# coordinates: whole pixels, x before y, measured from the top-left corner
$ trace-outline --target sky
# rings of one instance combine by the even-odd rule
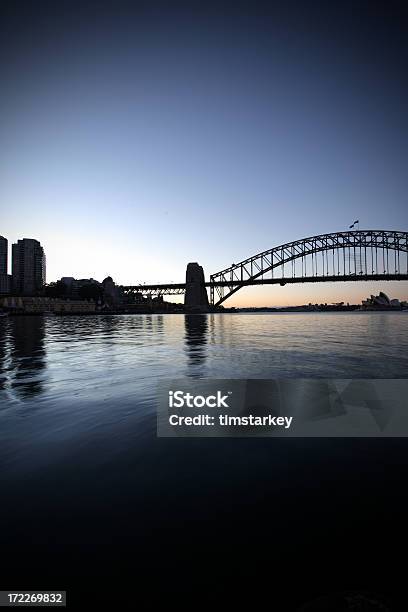
[[[47,255],[47,283],[64,276],[102,279],[110,274],[118,284],[184,282],[186,263],[197,260],[208,276],[245,258],[285,242],[327,232],[344,231],[357,218],[361,229],[408,230],[408,117],[408,21],[403,2],[239,2],[102,2],[24,2],[20,0],[1,4],[0,49],[1,96],[0,101],[0,233],[11,243],[22,237],[39,239]],[[341,301],[357,302],[382,288],[393,297],[408,298],[408,283],[359,283],[253,287],[237,292],[225,306],[278,305]]]

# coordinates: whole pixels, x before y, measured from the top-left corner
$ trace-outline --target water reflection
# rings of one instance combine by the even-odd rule
[[[7,381],[6,374],[7,351],[6,346],[6,342],[8,323],[3,317],[0,320],[0,390],[4,389]]]
[[[185,315],[185,351],[189,359],[189,365],[193,367],[194,371],[189,374],[199,376],[204,372],[202,367],[197,370],[197,366],[203,366],[207,357],[208,327],[208,320],[207,315],[200,315],[196,314],[192,315]]]
[[[2,375],[3,383],[3,388],[8,387],[12,393],[21,399],[25,399],[40,394],[43,389],[43,372],[46,366],[45,359],[46,352],[44,343],[45,333],[45,322],[43,316],[20,316],[8,318],[5,336],[1,340],[3,355]]]

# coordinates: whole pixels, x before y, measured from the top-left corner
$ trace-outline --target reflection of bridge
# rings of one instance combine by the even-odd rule
[[[244,260],[210,276],[210,281],[205,283],[205,287],[209,287],[212,305],[218,306],[242,287],[265,284],[278,284],[316,282],[408,280],[408,232],[380,230],[359,230],[325,234],[302,239],[275,247]],[[188,278],[186,283],[129,286],[123,287],[124,293],[140,293],[154,295],[175,295],[185,293],[189,285]]]

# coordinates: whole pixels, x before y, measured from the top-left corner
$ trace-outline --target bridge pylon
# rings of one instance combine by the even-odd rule
[[[207,292],[205,284],[205,278],[203,269],[197,262],[192,262],[187,264],[186,275],[185,308],[187,312],[196,313],[204,313],[209,311],[209,304]]]

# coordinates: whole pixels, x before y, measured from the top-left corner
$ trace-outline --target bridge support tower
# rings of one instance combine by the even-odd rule
[[[205,313],[209,311],[209,304],[208,297],[205,285],[205,278],[203,269],[197,262],[187,264],[186,276],[185,308],[187,312],[196,313]]]

